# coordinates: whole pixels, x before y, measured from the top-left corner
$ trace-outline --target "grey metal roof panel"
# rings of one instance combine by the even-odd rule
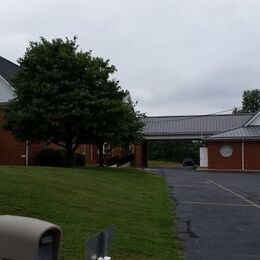
[[[214,140],[233,139],[260,139],[260,126],[251,126],[247,127],[242,127],[228,131],[215,135],[205,138],[207,140]]]
[[[144,118],[144,125],[143,132],[144,136],[174,135],[190,135],[195,134],[210,135],[219,133],[243,126],[254,114],[249,113],[247,114],[240,114],[210,115],[188,116],[178,116],[156,117],[150,117]]]
[[[19,68],[19,66],[8,60],[0,56],[0,74],[4,79],[10,83],[11,83],[11,81],[14,77]]]

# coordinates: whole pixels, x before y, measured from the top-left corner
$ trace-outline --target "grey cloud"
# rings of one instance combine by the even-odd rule
[[[78,35],[80,47],[84,50],[92,49],[94,54],[109,59],[118,69],[116,76],[120,80],[122,87],[130,90],[134,100],[139,100],[138,108],[143,112],[156,115],[165,114],[181,114],[210,113],[240,105],[243,89],[258,88],[260,79],[259,47],[260,41],[260,2],[256,0],[232,0],[228,1],[186,0],[144,0],[140,1],[98,0],[53,1],[49,0],[0,0],[0,55],[15,61],[18,57],[23,55],[29,40],[38,40],[40,35],[48,38]]]

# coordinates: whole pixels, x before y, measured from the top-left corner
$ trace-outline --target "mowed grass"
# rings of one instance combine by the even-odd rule
[[[109,250],[109,254],[113,260],[118,259],[180,259],[180,251],[173,227],[174,219],[164,179],[160,177],[155,177],[141,170],[129,169],[76,169],[41,167],[0,167],[0,214],[22,215],[42,219],[59,225],[63,231],[61,260],[77,260],[84,259],[85,240],[109,225],[114,224],[116,229],[115,240]]]
[[[182,165],[182,164],[178,162],[166,161],[153,160],[149,160],[148,162],[148,166],[152,168],[161,167],[181,167]]]

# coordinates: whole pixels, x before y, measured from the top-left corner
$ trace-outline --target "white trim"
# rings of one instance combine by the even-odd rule
[[[238,142],[242,140],[253,141],[258,141],[260,140],[260,136],[258,137],[246,137],[243,136],[239,137],[221,137],[211,138],[203,139],[208,142],[210,141],[211,142],[216,142],[223,141],[227,142],[229,141],[234,142]]]
[[[0,75],[1,79],[3,79],[3,80],[15,93],[15,90],[12,86],[4,77]]]
[[[15,92],[15,90],[10,84],[4,77],[0,75],[0,80],[1,96],[1,101],[0,103],[8,103],[8,102],[16,97]]]
[[[253,121],[259,116],[260,116],[260,111],[259,111],[247,122],[245,122],[247,123],[243,126],[246,127],[250,126]]]
[[[188,136],[186,135],[174,136],[168,135],[170,136],[163,136],[159,135],[157,136],[144,136],[144,139],[147,140],[184,140],[182,139],[188,140],[192,140],[196,139],[200,140],[201,139],[201,135],[192,135]]]

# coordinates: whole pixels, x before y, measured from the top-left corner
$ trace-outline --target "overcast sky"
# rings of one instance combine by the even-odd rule
[[[71,37],[78,35],[80,48],[85,51],[92,50],[94,55],[109,59],[118,69],[116,77],[120,82],[122,87],[130,91],[133,99],[138,101],[138,109],[150,115],[165,115],[206,114],[224,110],[240,105],[243,90],[247,89],[260,88],[260,0],[115,0],[18,0],[0,0],[0,55],[14,62],[23,55],[29,40],[37,41],[41,35],[49,39],[56,37]]]

